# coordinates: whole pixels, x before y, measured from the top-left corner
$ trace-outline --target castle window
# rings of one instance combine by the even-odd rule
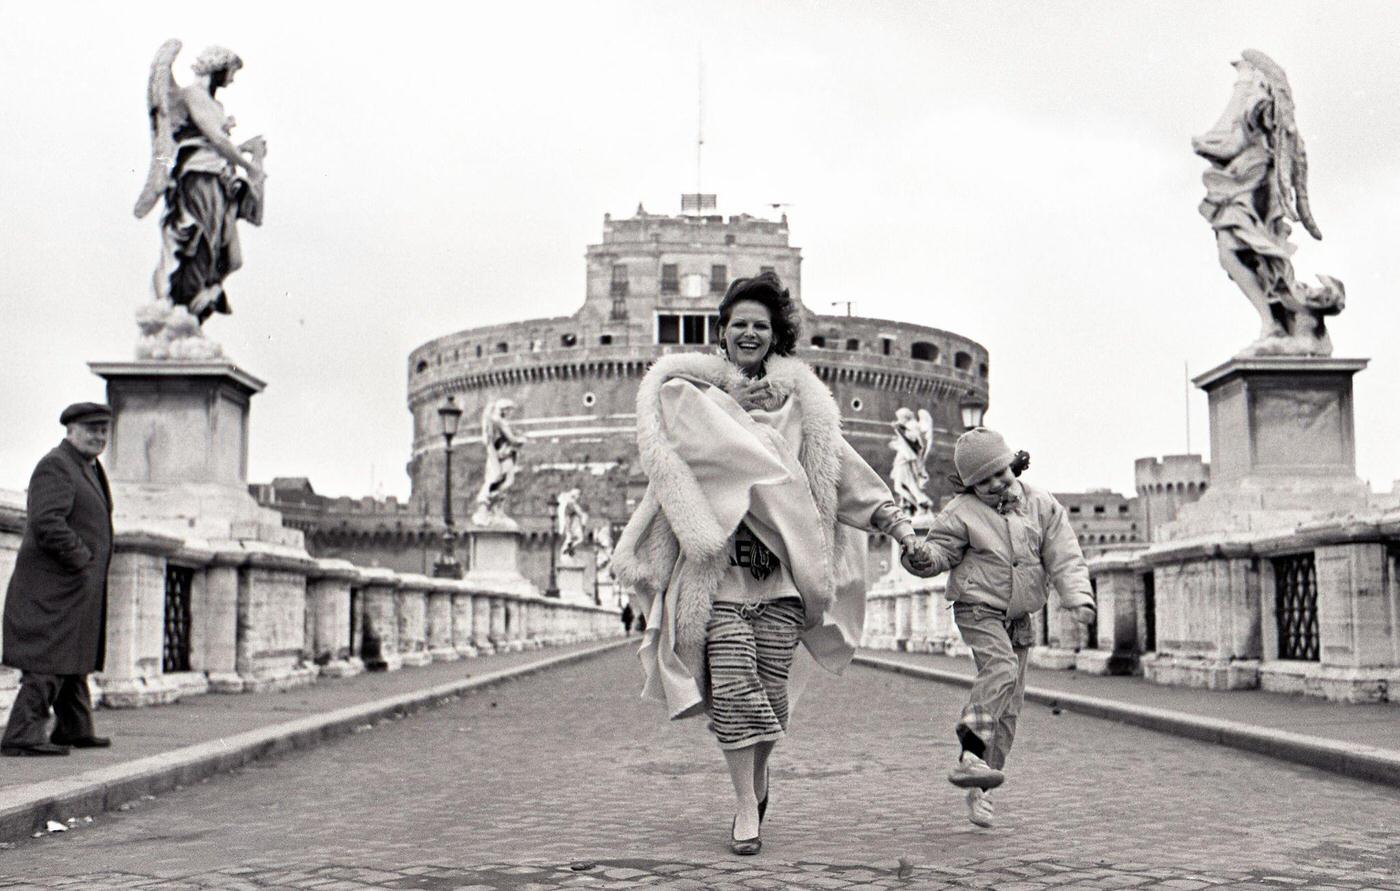
[[[821,335],[815,335],[811,337],[811,345],[816,348],[821,349],[826,348],[826,338]]]
[[[627,266],[624,264],[614,264],[611,269],[611,283],[610,294],[615,297],[620,296],[627,296],[629,289]]]
[[[972,356],[965,352],[960,351],[955,354],[954,365],[959,370],[966,371],[970,369],[972,365]]]
[[[1102,505],[1094,505],[1094,513],[1100,515],[1105,513],[1105,507]]]
[[[937,360],[939,352],[937,348],[934,344],[927,342],[915,342],[911,348],[911,358],[916,360],[933,362]]]
[[[734,245],[736,242],[736,236],[732,234],[725,234],[725,245]]]
[[[568,348],[576,346],[577,342],[577,335],[573,333],[564,333],[560,338],[561,346]]]
[[[979,363],[978,368],[978,376],[983,379],[988,378],[988,365],[985,363]]]
[[[1129,513],[1130,509],[1128,505],[1124,504],[1119,506],[1119,514],[1125,514]]]
[[[425,372],[429,366],[427,361],[419,359],[415,367],[415,371],[420,374]]]
[[[1081,509],[1079,505],[1071,505],[1068,509],[1071,514],[1076,514],[1080,513]]]
[[[599,337],[599,345],[611,345],[613,342],[613,334],[601,334]]]
[[[483,349],[482,345],[478,344],[475,347],[475,353],[476,357],[480,358],[483,354]]]
[[[860,343],[859,339],[853,338],[846,339],[846,351],[858,351],[860,348]]]
[[[506,342],[498,342],[495,346],[495,352],[500,353],[507,353],[509,350],[509,344]]]
[[[664,294],[675,294],[679,293],[680,286],[678,270],[678,264],[663,264],[662,268],[660,288],[660,292]]]
[[[710,292],[722,294],[727,290],[728,279],[727,266],[717,264],[711,266],[710,285]]]
[[[595,405],[596,401],[596,397],[594,393],[590,392],[586,392],[582,398],[583,405],[586,407],[591,407]]]
[[[894,341],[893,337],[886,335],[881,335],[882,354],[887,356],[891,355]]]
[[[658,314],[657,319],[657,343],[664,344],[674,344],[680,342],[680,316],[673,314]]]
[[[863,401],[859,398],[853,398],[850,402],[850,406],[853,411],[860,412],[863,408]]]

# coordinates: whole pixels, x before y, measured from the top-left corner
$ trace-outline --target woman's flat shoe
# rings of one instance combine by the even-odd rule
[[[734,828],[737,827],[737,816],[731,829],[730,850],[737,855],[754,855],[759,853],[762,845],[760,836],[758,835],[748,839],[737,839],[733,837]]]

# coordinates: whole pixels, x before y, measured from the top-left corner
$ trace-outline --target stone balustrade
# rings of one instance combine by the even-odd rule
[[[314,682],[317,677],[343,677],[369,670],[396,670],[432,662],[622,636],[618,610],[543,597],[514,583],[493,587],[492,579],[447,580],[354,565],[342,560],[313,558],[300,548],[254,541],[207,541],[129,528],[116,533],[109,581],[106,665],[91,681],[96,700],[112,708],[158,704],[201,692],[248,692],[287,688]],[[24,527],[23,502],[13,492],[0,499],[0,599],[7,588]],[[0,668],[0,710],[9,708],[17,688],[18,672]]]

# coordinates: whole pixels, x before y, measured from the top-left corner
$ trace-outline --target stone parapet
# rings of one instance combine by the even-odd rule
[[[310,558],[303,550],[263,541],[181,538],[166,531],[127,526],[116,534],[108,590],[106,669],[92,678],[95,701],[112,708],[166,704],[200,692],[228,693],[283,689],[313,682],[319,677],[345,677],[369,668],[385,670],[477,654],[479,634],[487,652],[622,636],[617,610],[588,604],[568,604],[529,592],[479,590],[466,581],[439,580],[377,568],[360,568],[342,560]],[[25,516],[13,498],[0,500],[5,523],[0,528],[0,558],[17,551]],[[0,717],[13,701],[17,672],[0,672]],[[4,592],[13,571],[13,559],[0,559],[0,592]]]

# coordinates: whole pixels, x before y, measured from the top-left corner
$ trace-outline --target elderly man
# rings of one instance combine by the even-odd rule
[[[37,463],[28,488],[26,527],[5,601],[3,624],[3,664],[22,670],[20,685],[0,747],[4,755],[68,755],[70,747],[89,748],[110,746],[110,739],[95,736],[86,675],[102,669],[104,663],[108,571],[112,550],[112,502],[106,475],[96,459],[106,447],[113,411],[106,405],[80,402],[65,409],[59,417],[67,432],[64,440]],[[46,734],[50,708],[55,714],[54,732]]]

